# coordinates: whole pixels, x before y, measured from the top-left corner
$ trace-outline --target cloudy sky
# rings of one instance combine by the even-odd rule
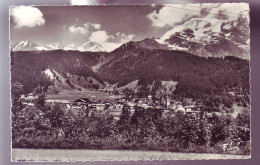
[[[249,10],[249,9],[247,4],[240,3],[232,4],[187,4],[165,5],[150,5],[128,6],[116,6],[112,5],[108,6],[28,6],[14,6],[10,8],[10,36],[12,44],[25,40],[29,40],[39,45],[44,45],[58,42],[64,45],[74,44],[75,46],[79,46],[85,42],[90,41],[95,41],[106,45],[112,48],[131,40],[141,40],[147,37],[160,37],[175,26],[178,25],[191,18],[197,17],[204,18],[233,19],[237,17],[240,11]]]

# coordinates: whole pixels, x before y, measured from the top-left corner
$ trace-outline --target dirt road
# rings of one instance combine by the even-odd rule
[[[111,150],[103,150],[105,151],[99,150],[53,150],[31,149],[12,149],[12,160],[15,161],[74,161],[115,161],[146,160],[184,160],[217,159],[245,159],[250,158],[249,156],[239,155],[233,155],[211,154],[185,153],[162,152],[152,151],[133,151]]]

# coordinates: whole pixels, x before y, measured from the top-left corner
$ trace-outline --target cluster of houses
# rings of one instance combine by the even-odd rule
[[[132,113],[133,113],[136,107],[139,107],[143,109],[152,109],[161,110],[165,112],[173,111],[174,112],[181,112],[185,114],[199,114],[201,111],[194,105],[188,105],[184,106],[181,102],[171,100],[168,98],[165,99],[164,102],[153,101],[152,96],[150,95],[149,94],[147,98],[143,98],[128,100],[123,97],[113,99],[113,101],[107,101],[103,102],[99,101],[95,101],[96,99],[91,100],[87,98],[80,98],[72,102],[70,102],[66,100],[46,100],[45,103],[48,104],[60,103],[66,110],[69,110],[75,113],[77,113],[81,111],[86,109],[90,110],[94,110],[98,112],[104,112],[108,111],[115,115],[115,116],[119,116],[124,106]],[[34,106],[34,100],[38,98],[32,94],[30,94],[25,97],[24,95],[21,96],[22,104],[25,104],[29,106]]]
[[[180,111],[184,113],[199,113],[200,111],[196,109],[195,105],[183,106],[180,102],[171,100],[167,98],[165,102],[164,103],[154,102],[153,102],[151,94],[150,96],[149,94],[147,98],[134,99],[130,101],[125,99],[124,97],[120,98],[117,98],[112,101],[107,101],[103,102],[97,101],[90,101],[90,99],[86,98],[80,98],[72,102],[67,101],[49,100],[45,101],[48,103],[52,103],[57,102],[64,104],[67,110],[71,110],[90,109],[98,111],[104,111],[121,112],[124,106],[130,111],[134,113],[135,107],[139,107],[143,109],[152,109],[168,111],[172,111],[176,112]]]
[[[141,99],[138,101],[128,101],[124,98],[116,98],[115,100],[111,101],[100,102],[96,101],[90,101],[89,99],[85,98],[80,98],[71,103],[67,103],[66,106],[69,109],[86,109],[84,108],[94,109],[100,111],[108,110],[115,111],[122,111],[122,110],[124,106],[128,108],[130,110],[134,110],[135,106],[142,107],[140,108],[147,109],[154,109],[154,106],[151,105],[152,101],[146,101],[146,99]],[[159,107],[162,109],[164,109],[164,107]]]

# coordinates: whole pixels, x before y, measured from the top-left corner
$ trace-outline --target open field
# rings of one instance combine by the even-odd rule
[[[136,151],[114,150],[54,150],[32,149],[12,149],[12,160],[15,161],[127,161],[134,160],[132,161],[141,160],[198,160],[203,159],[201,160],[214,159],[247,159],[251,156],[239,155],[235,155],[213,154],[209,154],[187,153],[161,152],[155,151]]]
[[[57,94],[50,94],[46,95],[46,99],[49,100],[66,100],[72,102],[77,99],[82,98],[89,98],[90,100],[94,99],[94,96],[97,98],[95,98],[98,102],[98,100],[104,101],[108,100],[112,100],[121,96],[116,96],[111,98],[112,94],[111,95],[101,91],[97,91],[85,89],[81,91],[77,90],[73,89],[75,90],[64,90],[60,92]]]

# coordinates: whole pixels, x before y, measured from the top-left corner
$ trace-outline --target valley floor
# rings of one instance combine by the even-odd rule
[[[94,99],[91,97],[95,96],[95,99],[98,100],[104,101],[109,100],[111,95],[104,92],[86,89],[85,89],[81,91],[75,89],[73,90],[64,90],[56,94],[50,94],[46,95],[46,100],[66,100],[72,102],[76,100],[77,99],[81,98],[85,98]],[[118,95],[117,97],[119,97]]]
[[[134,160],[132,161],[141,160],[196,160],[219,159],[247,159],[251,156],[243,155],[234,155],[220,154],[216,154],[184,153],[165,152],[151,151],[136,151],[114,150],[54,150],[32,149],[12,149],[12,160],[15,161],[129,161]]]

